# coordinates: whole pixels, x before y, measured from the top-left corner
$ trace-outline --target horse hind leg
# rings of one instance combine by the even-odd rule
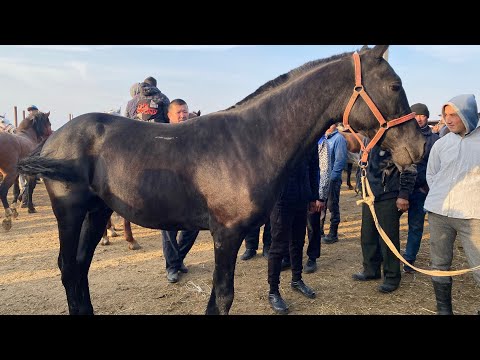
[[[51,198],[52,208],[57,219],[59,234],[60,248],[58,260],[58,265],[61,272],[61,280],[65,290],[70,315],[76,315],[80,313],[81,296],[78,290],[79,276],[79,268],[77,264],[77,253],[79,245],[80,234],[82,229],[82,225],[87,212],[87,208],[88,190],[80,191],[81,194],[64,191],[64,187],[58,186],[58,188],[49,189],[49,194]]]
[[[93,210],[88,211],[83,222],[80,238],[79,247],[77,253],[78,277],[78,282],[77,293],[79,297],[79,304],[78,313],[82,315],[93,315],[94,311],[91,302],[88,279],[88,273],[94,254],[96,247],[100,241],[112,212],[112,210],[105,205],[101,199],[98,198]]]
[[[137,250],[141,248],[141,247],[138,243],[133,237],[133,234],[131,228],[131,224],[128,220],[124,219],[124,227],[125,239],[129,244],[129,249],[132,250]]]
[[[213,239],[215,244],[214,248],[215,256],[215,268],[213,276],[213,285],[210,298],[206,310],[206,315],[226,315],[228,314],[234,299],[234,274],[237,255],[243,239],[241,234],[232,230],[221,229],[220,231],[212,232]]]

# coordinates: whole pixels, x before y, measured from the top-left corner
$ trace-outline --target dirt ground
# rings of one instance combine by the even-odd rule
[[[213,270],[213,242],[209,231],[202,231],[185,261],[190,272],[181,275],[179,283],[171,284],[167,282],[159,230],[147,229],[131,224],[134,235],[143,248],[137,251],[129,251],[121,230],[120,237],[112,238],[110,246],[97,246],[89,276],[92,303],[96,314],[203,314],[210,294]],[[379,293],[376,288],[382,281],[377,280],[364,283],[353,281],[350,275],[362,269],[362,262],[359,233],[361,220],[360,209],[355,203],[359,198],[353,190],[347,190],[344,181],[341,194],[341,220],[338,243],[323,245],[318,271],[312,274],[304,274],[304,281],[318,293],[316,299],[308,299],[290,289],[291,272],[282,272],[280,291],[290,306],[290,314],[301,315],[374,314],[401,315],[430,315],[435,313],[436,304],[430,277],[422,274],[404,274],[398,291],[388,294]],[[0,314],[68,314],[66,298],[57,266],[57,259],[59,246],[57,226],[44,185],[40,183],[33,194],[38,213],[29,215],[26,210],[21,208],[10,232],[0,228]],[[235,297],[230,314],[274,315],[268,303],[267,262],[258,252],[256,257],[248,261],[237,260],[235,279]],[[454,277],[453,296],[453,307],[456,314],[476,314],[480,307],[480,290],[474,281],[472,275],[468,274]],[[424,236],[416,265],[429,269],[429,229],[426,221]],[[462,248],[456,248],[454,270],[468,267]],[[401,245],[403,251],[406,241],[406,215],[402,215],[401,225]],[[117,221],[117,227],[121,227],[121,221]],[[243,244],[239,256],[244,252]]]

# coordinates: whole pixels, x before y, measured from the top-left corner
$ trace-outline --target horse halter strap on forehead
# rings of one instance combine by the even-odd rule
[[[355,137],[360,144],[363,152],[360,162],[366,164],[370,150],[373,148],[387,130],[392,127],[412,119],[416,117],[414,112],[401,117],[391,120],[387,122],[364,89],[362,84],[360,56],[357,51],[353,53],[355,69],[355,86],[353,90],[353,93],[348,103],[343,116],[343,122],[345,129],[350,131]],[[352,108],[359,95],[362,97],[380,124],[380,128],[368,145],[365,147],[362,141],[354,130],[349,125],[348,119]]]

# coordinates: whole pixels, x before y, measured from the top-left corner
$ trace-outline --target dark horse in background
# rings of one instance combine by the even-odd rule
[[[210,229],[214,242],[215,265],[212,288],[206,314],[228,314],[234,298],[234,275],[237,253],[248,230],[265,222],[291,169],[332,123],[341,120],[355,85],[354,59],[351,52],[310,62],[265,84],[231,108],[177,124],[152,124],[101,113],[84,114],[64,125],[47,140],[39,156],[20,161],[19,170],[27,174],[42,174],[58,224],[60,243],[58,263],[66,293],[70,314],[93,314],[88,282],[88,272],[95,251],[112,211],[143,227],[170,230]],[[382,57],[388,45],[360,51],[361,67],[364,88],[387,121],[409,114],[410,108],[400,78]],[[408,121],[386,131],[381,145],[391,150],[394,160],[400,168],[421,160],[425,142],[416,121]],[[354,103],[349,116],[351,126],[371,138],[379,128],[379,124],[363,100]]]
[[[5,212],[6,217],[1,224],[5,230],[10,230],[12,223],[12,217],[17,217],[18,213],[16,209],[17,201],[19,196],[17,164],[19,160],[27,156],[43,141],[52,133],[49,117],[50,112],[46,113],[40,112],[34,115],[30,115],[23,120],[18,127],[15,134],[4,132],[0,132],[0,172],[3,176],[3,180],[0,184],[0,196]],[[36,212],[32,202],[32,195],[36,182],[36,176],[28,176],[28,194],[22,194],[28,197],[28,213]],[[7,195],[10,188],[15,183],[12,208],[8,205]]]

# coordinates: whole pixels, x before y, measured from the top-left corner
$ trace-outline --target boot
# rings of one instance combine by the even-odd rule
[[[334,225],[331,225],[330,228],[329,234],[323,238],[323,242],[326,244],[330,244],[334,243],[338,241],[338,224]]]
[[[441,283],[436,281],[432,281],[435,293],[437,305],[437,315],[453,315],[452,306],[452,296],[451,298],[452,283]]]

